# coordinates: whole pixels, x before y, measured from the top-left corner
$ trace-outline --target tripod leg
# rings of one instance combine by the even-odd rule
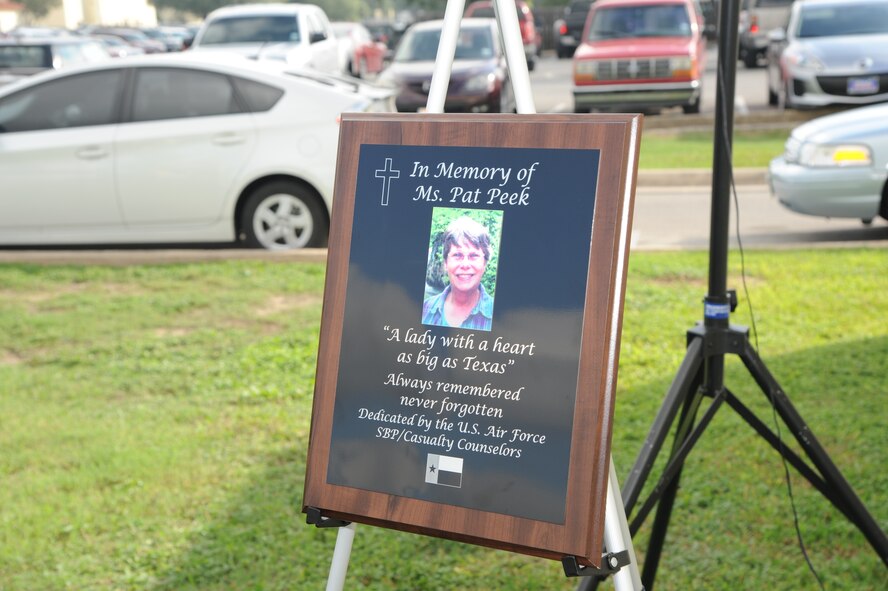
[[[637,459],[624,483],[622,495],[627,515],[631,513],[646,480],[668,434],[678,409],[687,401],[689,394],[696,391],[702,380],[702,338],[691,339],[681,365],[666,395],[650,431],[647,436]]]
[[[827,496],[862,532],[883,561],[888,567],[888,539],[816,438],[752,346],[747,340],[741,356],[744,364],[790,430],[804,451],[823,476],[824,480],[839,498],[837,499]],[[840,501],[841,505],[835,502]]]
[[[675,438],[670,456],[669,474],[662,477],[667,481],[657,505],[657,510],[651,532],[642,573],[642,581],[647,591],[652,590],[672,510],[678,490],[684,459],[723,401],[724,390],[715,397],[702,422],[697,429],[693,429],[697,413],[704,394],[700,389],[693,396],[685,401],[680,424]],[[633,525],[637,529],[639,523],[634,521]]]

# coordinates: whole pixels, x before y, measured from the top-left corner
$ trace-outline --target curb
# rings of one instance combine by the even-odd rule
[[[651,170],[638,170],[637,187],[646,187],[705,186],[712,186],[712,171],[708,169],[655,169]],[[767,185],[767,168],[741,168],[733,170],[734,183],[738,185]]]

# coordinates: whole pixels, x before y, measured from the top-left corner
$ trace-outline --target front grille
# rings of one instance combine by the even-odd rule
[[[827,94],[838,96],[866,96],[857,94],[848,95],[848,82],[849,76],[818,76],[817,81],[822,90]],[[883,74],[879,75],[873,75],[879,78],[879,88],[878,92],[881,93],[888,91],[888,74]]]
[[[596,65],[596,79],[606,81],[614,80],[637,79],[669,78],[672,74],[668,58],[656,58],[650,59],[598,61]]]

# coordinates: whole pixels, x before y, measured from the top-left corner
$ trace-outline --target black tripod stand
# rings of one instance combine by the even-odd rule
[[[657,507],[641,576],[646,591],[652,590],[684,462],[719,408],[725,403],[732,408],[862,532],[888,567],[888,539],[829,457],[750,343],[747,329],[730,325],[729,318],[736,304],[736,294],[727,290],[728,225],[731,182],[731,159],[739,6],[739,0],[724,0],[721,4],[719,18],[718,77],[716,102],[708,295],[705,299],[704,322],[687,333],[687,352],[639,455],[623,487],[622,495],[627,515],[631,514],[677,414],[679,421],[668,462],[655,486],[629,523],[630,534],[634,536],[653,508]],[[777,413],[799,443],[810,463],[783,445],[781,439],[724,385],[725,358],[727,354],[738,355]],[[600,579],[589,579],[580,584],[580,589],[594,589]],[[704,398],[712,400],[697,422],[697,417]]]

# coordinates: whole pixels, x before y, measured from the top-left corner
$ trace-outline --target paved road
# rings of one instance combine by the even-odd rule
[[[867,246],[888,248],[888,221],[878,220],[868,227],[856,220],[831,220],[794,214],[779,206],[769,194],[767,186],[760,184],[737,184],[737,194],[740,211],[740,236],[744,248],[794,248]],[[632,247],[633,251],[679,249],[707,250],[709,246],[711,188],[703,184],[695,186],[653,186],[654,178],[649,178],[637,189],[633,223]],[[56,264],[125,264],[178,263],[201,261],[255,259],[292,262],[323,262],[326,258],[326,249],[309,249],[293,252],[273,252],[237,249],[225,245],[206,248],[134,248],[130,249],[86,248],[55,250],[0,249],[0,262],[26,262]],[[729,247],[737,248],[736,209],[732,200]]]
[[[870,226],[865,226],[858,220],[836,219],[831,220],[795,214],[781,207],[770,195],[766,184],[737,185],[737,203],[739,203],[740,239],[745,248],[780,247],[855,246],[862,245],[888,247],[888,222],[879,219]],[[707,186],[688,187],[638,187],[633,222],[632,248],[636,250],[667,249],[707,249],[709,244],[711,188]],[[730,214],[730,248],[738,246],[736,225],[737,215],[733,199]]]

